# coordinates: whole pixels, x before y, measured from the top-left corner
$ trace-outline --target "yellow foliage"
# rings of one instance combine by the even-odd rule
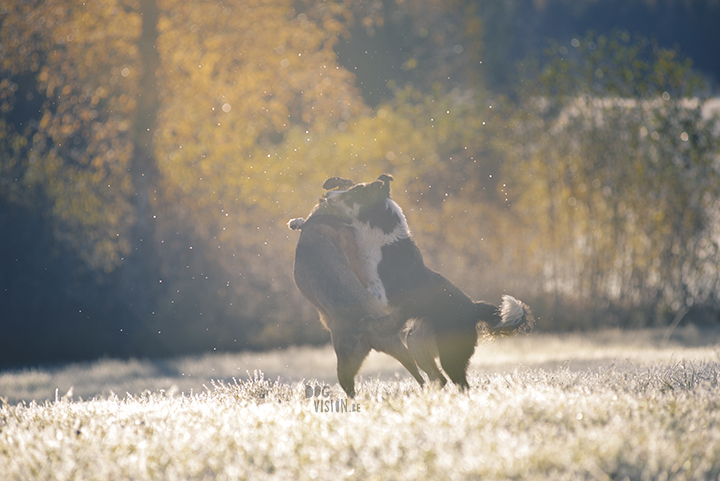
[[[550,62],[520,94],[521,108],[499,113],[500,103],[481,91],[445,90],[436,71],[427,77],[433,89],[396,88],[394,99],[370,110],[354,85],[354,75],[339,64],[333,48],[355,20],[369,33],[383,25],[380,3],[369,5],[362,18],[353,19],[352,2],[276,0],[158,0],[157,42],[150,47],[159,57],[158,69],[143,64],[149,46],[144,38],[142,9],[151,4],[127,0],[25,2],[10,0],[3,3],[0,66],[0,145],[6,153],[0,165],[0,193],[15,198],[36,190],[49,202],[58,236],[72,243],[91,266],[112,270],[130,250],[133,225],[147,221],[150,213],[139,209],[138,191],[151,193],[147,209],[163,214],[157,222],[159,234],[175,233],[182,222],[217,253],[212,255],[222,266],[238,261],[234,254],[263,255],[268,262],[254,269],[284,273],[293,243],[278,231],[289,218],[309,213],[326,178],[337,175],[368,182],[384,172],[394,175],[393,192],[431,265],[446,265],[479,283],[485,275],[498,287],[506,277],[525,278],[537,290],[620,296],[624,288],[637,293],[650,284],[662,291],[666,278],[680,279],[697,258],[687,255],[682,264],[657,266],[654,259],[674,254],[684,243],[707,250],[697,233],[704,232],[718,187],[711,159],[718,142],[699,121],[699,106],[689,108],[676,101],[690,64],[679,63],[674,52],[629,45],[624,37],[595,39],[594,48],[579,46],[580,63]],[[451,50],[476,66],[481,58],[484,26],[474,3],[425,0],[402,6],[431,48],[445,45],[452,29],[433,28],[427,14],[459,19]],[[40,106],[22,126],[8,120],[22,100],[19,81],[26,81]],[[605,97],[584,90],[587,77],[597,86],[597,70],[608,83]],[[425,72],[424,57],[409,51],[404,69]],[[135,185],[138,163],[150,162],[148,186]],[[503,267],[484,275],[478,267],[491,262]]]
[[[158,119],[160,132],[155,147],[165,195],[169,202],[185,202],[196,222],[211,230],[218,222],[227,220],[218,205],[233,213],[232,221],[239,227],[257,224],[258,209],[271,216],[278,216],[283,193],[294,189],[303,171],[317,172],[320,165],[311,156],[286,152],[286,145],[306,146],[345,120],[360,114],[365,108],[348,72],[338,66],[332,46],[340,29],[336,18],[342,10],[340,4],[314,5],[302,13],[295,10],[296,2],[282,0],[252,4],[244,2],[161,2],[164,13],[159,23],[158,47],[163,65],[161,71],[163,100]]]
[[[41,186],[53,206],[58,235],[76,245],[91,266],[112,269],[128,249],[127,230],[133,221],[128,168],[131,153],[131,141],[122,128],[132,113],[133,75],[123,75],[123,69],[136,70],[135,43],[140,35],[140,19],[136,13],[126,11],[122,2],[108,0],[101,2],[43,2],[33,6],[27,2],[5,2],[7,13],[4,20],[12,28],[3,28],[0,35],[3,46],[2,67],[12,75],[34,74],[38,93],[45,96],[37,125],[22,126],[25,130],[10,134],[33,138],[25,150],[23,186]]]

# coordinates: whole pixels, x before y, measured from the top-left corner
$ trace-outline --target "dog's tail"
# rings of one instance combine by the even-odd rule
[[[475,303],[480,319],[488,323],[487,330],[490,335],[494,337],[514,336],[521,332],[530,332],[534,326],[535,320],[531,310],[526,304],[510,295],[503,295],[501,306],[497,308],[488,303],[480,302]],[[493,326],[487,321],[498,322]]]
[[[534,326],[535,320],[531,310],[526,304],[509,295],[502,296],[502,303],[499,309],[501,322],[495,326],[490,328],[490,333],[495,337],[516,335],[521,332],[530,332]]]

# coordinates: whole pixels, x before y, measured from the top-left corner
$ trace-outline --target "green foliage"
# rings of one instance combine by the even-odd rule
[[[544,52],[544,62],[536,84],[526,89],[525,94],[545,96],[555,98],[581,94],[590,95],[649,99],[657,97],[666,92],[673,98],[685,98],[701,92],[703,83],[700,77],[691,70],[692,63],[690,59],[682,58],[677,49],[660,48],[656,42],[638,34],[633,36],[626,31],[616,30],[607,35],[599,35],[591,31],[580,39],[573,39],[570,49],[552,40]]]

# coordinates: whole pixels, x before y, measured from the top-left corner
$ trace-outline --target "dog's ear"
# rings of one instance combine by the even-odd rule
[[[380,183],[381,186],[380,189],[384,197],[390,197],[390,183],[393,179],[392,175],[387,174],[383,174],[379,176],[378,180],[373,183]]]
[[[323,185],[324,190],[330,190],[338,188],[347,189],[353,186],[354,182],[350,180],[339,177],[334,177],[327,179]]]
[[[394,180],[392,176],[388,174],[382,174],[378,177],[378,181],[379,180],[386,183]]]

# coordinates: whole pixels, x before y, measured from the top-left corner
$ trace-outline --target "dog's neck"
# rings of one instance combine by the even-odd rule
[[[407,221],[400,207],[392,199],[388,198],[383,202],[369,208],[362,209],[353,216],[352,226],[356,229],[358,238],[363,238],[363,242],[368,242],[375,246],[380,246],[391,244],[399,240],[409,237],[410,233]]]
[[[378,274],[378,265],[382,259],[382,247],[410,237],[410,233],[406,219],[401,208],[389,198],[376,207],[362,211],[356,213],[351,224],[354,229],[359,251],[359,257],[367,278],[368,290],[382,303],[383,307],[387,307],[388,302],[384,286]]]

